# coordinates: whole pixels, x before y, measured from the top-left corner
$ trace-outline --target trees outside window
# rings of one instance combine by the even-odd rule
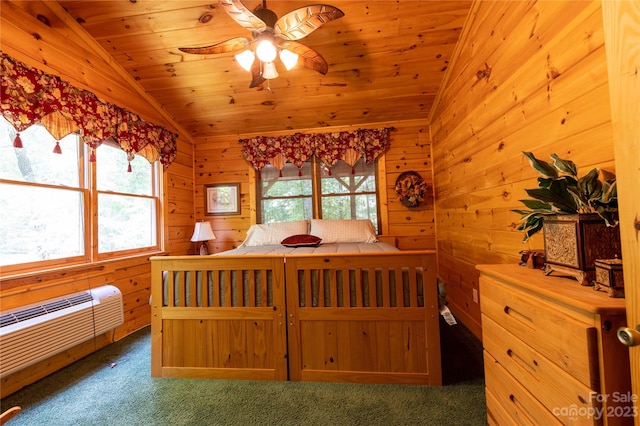
[[[132,173],[127,173],[127,155],[115,145],[106,141],[97,149],[97,163],[89,162],[84,145],[77,134],[68,135],[58,142],[61,154],[52,153],[57,142],[42,125],[37,124],[20,133],[23,148],[16,148],[12,145],[17,131],[0,116],[0,209],[2,216],[0,223],[0,266],[5,271],[18,271],[96,261],[102,256],[115,257],[128,255],[130,250],[158,250],[157,231],[159,205],[157,165],[137,156],[132,160]]]
[[[341,160],[329,170],[324,164],[314,158],[306,162],[301,169],[288,162],[281,171],[270,165],[261,170],[261,178],[258,185],[258,216],[261,223],[292,221],[314,218],[335,219],[370,219],[378,230],[376,163],[367,164],[362,158],[352,167]]]

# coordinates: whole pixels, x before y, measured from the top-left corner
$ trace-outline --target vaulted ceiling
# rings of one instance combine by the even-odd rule
[[[299,41],[322,55],[329,65],[326,75],[299,66],[290,71],[279,68],[279,77],[250,89],[251,74],[240,67],[232,53],[198,55],[181,52],[178,48],[206,46],[241,36],[251,38],[251,33],[232,19],[219,3],[193,0],[137,0],[81,1],[72,0],[58,2],[192,137],[317,128],[327,126],[359,126],[413,119],[427,119],[436,97],[471,5],[471,1],[349,1],[327,0],[329,4],[342,10],[344,17],[325,24]],[[285,1],[269,1],[266,6],[280,16],[315,2]],[[262,1],[244,0],[243,4],[250,10],[264,5]]]

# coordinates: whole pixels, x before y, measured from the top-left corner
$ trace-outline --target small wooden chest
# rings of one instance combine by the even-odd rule
[[[621,259],[616,258],[614,259],[599,259],[595,260],[595,282],[594,289],[608,292],[609,296],[623,298],[624,296],[624,279]]]

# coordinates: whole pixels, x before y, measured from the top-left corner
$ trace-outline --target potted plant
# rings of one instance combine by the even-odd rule
[[[582,177],[578,177],[578,168],[574,162],[560,158],[555,154],[551,155],[552,163],[537,159],[531,152],[524,152],[532,167],[542,176],[538,178],[538,187],[525,190],[532,199],[520,200],[529,210],[519,209],[511,210],[521,215],[520,224],[517,229],[525,232],[524,241],[542,229],[544,234],[545,254],[547,266],[546,273],[550,274],[554,270],[576,276],[582,284],[589,284],[594,275],[596,259],[606,259],[620,257],[621,253],[618,220],[617,189],[615,176],[600,180],[600,172],[596,167]]]

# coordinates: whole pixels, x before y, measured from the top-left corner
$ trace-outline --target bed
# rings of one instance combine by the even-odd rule
[[[210,256],[160,256],[152,258],[152,377],[169,377],[416,384],[441,385],[438,307],[435,252],[431,250],[401,251],[390,244],[378,241],[369,221],[314,220],[307,221],[252,225],[242,245],[236,249]]]

